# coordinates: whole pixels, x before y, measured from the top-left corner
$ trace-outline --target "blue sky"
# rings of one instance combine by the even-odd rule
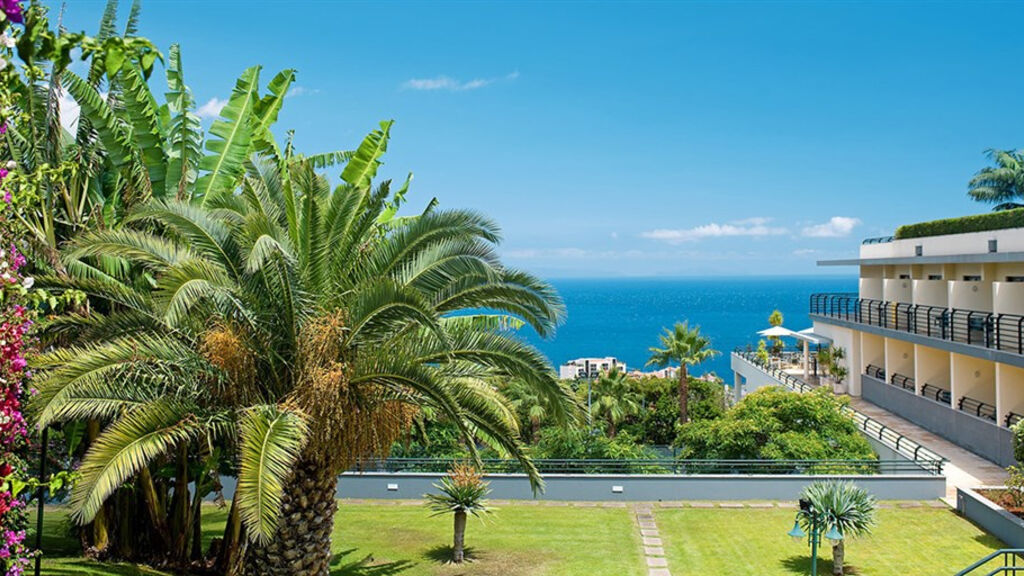
[[[194,2],[144,1],[141,31],[165,51],[172,42],[182,43],[186,80],[208,112],[227,97],[236,77],[245,67],[262,63],[266,80],[283,67],[298,69],[297,85],[282,111],[279,127],[293,129],[302,152],[351,148],[382,119],[396,120],[384,174],[397,180],[414,171],[413,206],[437,196],[444,206],[474,208],[495,217],[503,226],[505,261],[548,277],[669,276],[836,273],[815,268],[815,259],[853,255],[862,237],[889,234],[899,223],[987,211],[966,198],[966,180],[985,163],[984,149],[1022,147],[1024,76],[1016,69],[1024,47],[1024,5],[1012,3],[561,3],[478,3]],[[104,2],[72,0],[64,20],[69,29],[94,32]]]

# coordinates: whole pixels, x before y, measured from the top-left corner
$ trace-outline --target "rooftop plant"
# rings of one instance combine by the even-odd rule
[[[1024,227],[1024,208],[1016,208],[990,213],[930,221],[901,226],[896,230],[895,239],[908,239],[944,235],[997,230]]]

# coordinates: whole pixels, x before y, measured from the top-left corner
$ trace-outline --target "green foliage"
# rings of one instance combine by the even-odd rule
[[[1007,495],[1014,506],[1018,508],[1024,507],[1024,466],[1018,465],[1014,465],[1007,468],[1008,477],[1005,483],[1007,490]]]
[[[847,480],[826,480],[814,482],[805,487],[800,497],[811,502],[811,510],[800,510],[799,517],[806,533],[811,534],[811,521],[816,521],[825,533],[834,527],[845,539],[869,534],[876,523],[877,501],[868,491]]]
[[[674,362],[684,366],[694,366],[711,359],[720,354],[717,350],[710,348],[711,343],[710,339],[702,335],[699,326],[690,327],[687,321],[674,324],[673,330],[666,329],[660,337],[661,348],[655,347],[650,347],[651,356],[647,363],[648,366],[663,368]]]
[[[464,436],[457,425],[448,421],[431,418],[425,422],[406,438],[395,442],[390,451],[390,456],[398,458],[437,458],[451,460],[459,460],[469,458],[470,454],[465,444]]]
[[[1020,420],[1012,427],[1013,447],[1015,460],[1020,464],[1024,464],[1024,420]]]
[[[836,382],[841,384],[848,375],[848,369],[843,361],[845,358],[845,349],[831,345],[827,348],[819,350],[818,355],[818,363],[823,369],[825,373],[833,378]]]
[[[870,445],[858,430],[856,424],[840,411],[844,402],[824,390],[803,394],[787,391],[777,387],[767,387],[750,394],[718,419],[695,421],[684,426],[679,437],[682,457],[703,459],[877,459]]]
[[[489,483],[484,481],[480,472],[467,464],[458,464],[434,486],[441,494],[429,494],[425,495],[428,505],[435,515],[463,512],[476,516],[493,512],[485,498],[489,491]]]
[[[1024,208],[1016,208],[992,213],[938,220],[901,226],[897,229],[894,238],[899,239],[907,239],[952,234],[989,231],[995,230],[1024,227]]]
[[[983,168],[971,179],[968,185],[968,195],[973,199],[980,202],[995,204],[994,210],[999,211],[1009,210],[1024,207],[1024,155],[1021,151],[990,149],[985,154],[996,165]]]
[[[780,310],[776,309],[770,315],[768,320],[771,327],[776,327],[781,326],[784,322],[784,317]]]
[[[612,437],[616,436],[617,426],[628,417],[635,416],[640,410],[640,399],[635,388],[636,382],[616,366],[601,374],[592,384],[592,412],[595,417],[602,420],[607,424],[608,434]],[[584,393],[582,386],[580,392]]]
[[[761,364],[767,366],[770,360],[770,355],[766,341],[762,339],[758,341],[756,353],[756,357]]]
[[[545,459],[649,459],[656,458],[657,454],[648,447],[640,443],[626,431],[613,438],[600,434],[591,434],[581,428],[552,427],[542,429],[540,439],[532,448],[531,455],[536,458]]]

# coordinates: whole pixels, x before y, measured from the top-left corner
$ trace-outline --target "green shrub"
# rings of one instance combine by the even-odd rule
[[[807,394],[801,394],[774,387],[767,387],[750,394],[718,419],[690,422],[682,428],[679,438],[682,458],[701,459],[756,459],[777,460],[800,459],[841,459],[874,460],[877,456],[854,422],[841,411],[844,402],[823,389]]]
[[[907,239],[943,235],[985,231],[1024,227],[1024,209],[1014,209],[997,212],[946,219],[937,220],[901,226],[897,229],[894,238],[899,239]]]

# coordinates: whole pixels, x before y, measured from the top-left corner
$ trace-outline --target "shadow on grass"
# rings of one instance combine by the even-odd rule
[[[432,548],[423,553],[423,558],[439,564],[450,563],[452,556],[452,546],[440,545]],[[464,547],[464,556],[467,561],[481,560],[477,556],[473,547]]]
[[[794,574],[810,574],[811,570],[811,560],[810,556],[792,556],[782,560],[781,564],[785,569]],[[818,574],[823,575],[832,575],[833,565],[832,560],[819,556],[818,563]],[[849,564],[844,565],[844,574],[858,574],[856,567]]]
[[[64,562],[59,566],[45,566],[41,573],[52,576],[140,576],[146,574],[154,574],[154,572],[145,572],[137,566],[126,564],[98,563],[86,560]],[[26,573],[32,574],[31,570]]]
[[[389,576],[401,574],[416,565],[412,562],[404,560],[379,564],[375,564],[371,554],[361,559],[348,558],[358,550],[354,548],[333,555],[330,570],[330,576]]]

